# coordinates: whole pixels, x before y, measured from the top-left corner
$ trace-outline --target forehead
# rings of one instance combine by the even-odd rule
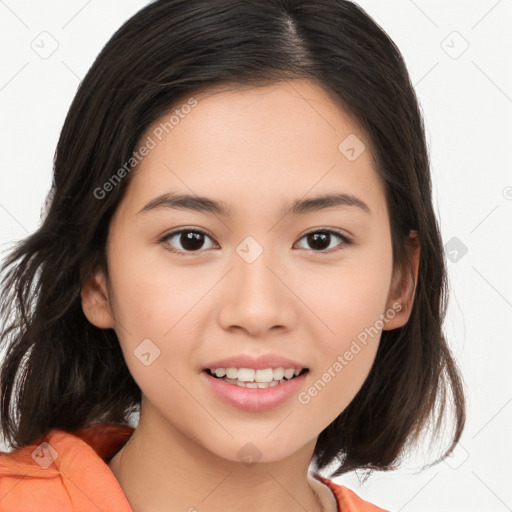
[[[258,199],[262,208],[265,197],[273,201],[276,209],[282,209],[284,199],[333,192],[344,192],[354,195],[363,195],[378,209],[383,207],[383,187],[375,169],[369,140],[351,115],[340,107],[326,91],[314,83],[306,80],[293,80],[270,85],[254,87],[227,85],[206,90],[182,100],[147,129],[140,141],[152,140],[152,148],[136,167],[127,194],[127,200],[136,208],[159,194],[170,192],[186,193],[217,198],[227,204],[234,215],[241,213],[244,207]]]

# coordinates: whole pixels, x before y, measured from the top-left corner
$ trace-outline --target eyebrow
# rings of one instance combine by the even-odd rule
[[[205,213],[213,213],[220,216],[227,217],[231,216],[231,210],[223,201],[219,201],[209,198],[195,195],[183,194],[165,193],[149,201],[137,214],[162,209],[180,209]],[[351,194],[343,193],[331,193],[304,199],[295,200],[291,205],[284,205],[281,211],[282,216],[291,215],[300,215],[336,207],[355,207],[371,215],[371,211],[367,204],[362,200]]]

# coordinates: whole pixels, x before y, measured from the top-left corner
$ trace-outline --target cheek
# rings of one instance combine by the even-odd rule
[[[175,361],[189,360],[199,337],[196,333],[200,327],[197,321],[191,323],[190,318],[197,319],[202,306],[201,299],[212,283],[191,283],[190,279],[192,274],[178,267],[172,268],[161,254],[158,259],[152,258],[153,251],[145,251],[131,246],[123,239],[124,244],[114,241],[111,246],[109,266],[111,287],[114,291],[112,306],[116,324],[115,328],[128,366],[136,381],[146,378],[145,362],[152,361],[150,368],[162,367],[178,373],[182,370]]]
[[[309,417],[319,418],[324,425],[328,425],[349,405],[364,383],[370,371],[376,355],[380,341],[381,329],[376,325],[382,311],[380,300],[371,305],[367,302],[359,308],[352,302],[340,301],[336,317],[333,312],[331,320],[331,325],[335,334],[325,335],[316,337],[317,346],[315,362],[306,388],[297,397],[300,406],[305,408]]]
[[[193,274],[186,269],[171,263],[162,247],[146,247],[138,240],[131,241],[129,235],[120,235],[117,239],[113,240],[110,247],[110,278],[112,287],[115,292],[113,304],[116,321],[136,336],[161,338],[173,328],[193,305],[193,300],[197,301],[199,292],[197,279],[192,283],[191,278]]]
[[[392,266],[391,247],[383,242],[383,247],[373,244],[349,254],[339,265],[330,268],[328,272],[303,272],[301,279],[297,283],[308,304],[322,322],[315,322],[325,327],[323,329],[317,328],[317,335],[321,333],[322,344],[327,351],[338,351],[346,348],[347,343],[366,329],[372,327],[385,311],[392,275]]]
[[[377,352],[386,311],[392,268],[392,259],[389,252],[384,251],[382,257],[376,258],[371,250],[366,253],[362,250],[359,258],[350,262],[343,268],[333,272],[326,284],[316,291],[314,298],[322,323],[318,322],[313,338],[316,346],[315,370],[308,387],[298,400],[301,405],[307,408],[309,414],[323,418],[325,423],[330,423],[343,410],[348,406],[363,384],[369,373]]]

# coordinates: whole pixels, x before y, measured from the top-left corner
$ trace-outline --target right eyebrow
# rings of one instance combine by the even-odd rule
[[[212,213],[223,216],[230,216],[230,210],[224,202],[204,197],[186,194],[165,193],[149,201],[137,214],[150,211],[164,208],[173,209],[181,209],[194,211]]]

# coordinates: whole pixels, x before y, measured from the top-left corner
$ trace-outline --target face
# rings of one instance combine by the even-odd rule
[[[366,379],[377,352],[381,330],[400,326],[406,321],[404,309],[400,309],[400,277],[394,274],[389,220],[383,186],[374,170],[369,141],[353,120],[322,89],[308,81],[297,80],[270,86],[200,94],[175,118],[171,128],[161,129],[170,116],[166,115],[149,128],[140,143],[151,147],[132,175],[124,197],[111,222],[107,247],[108,276],[97,270],[83,289],[84,312],[97,327],[115,327],[127,366],[143,393],[141,424],[159,424],[170,437],[186,437],[202,449],[228,460],[240,461],[244,450],[257,450],[262,462],[280,460],[308,446],[311,450],[318,435],[346,408]],[[208,373],[213,368],[221,378],[227,368],[248,368],[241,371],[229,370],[230,383]],[[278,368],[297,370],[288,382]],[[314,201],[326,195],[338,195],[337,199]],[[190,195],[192,199],[177,201],[177,195]]]

